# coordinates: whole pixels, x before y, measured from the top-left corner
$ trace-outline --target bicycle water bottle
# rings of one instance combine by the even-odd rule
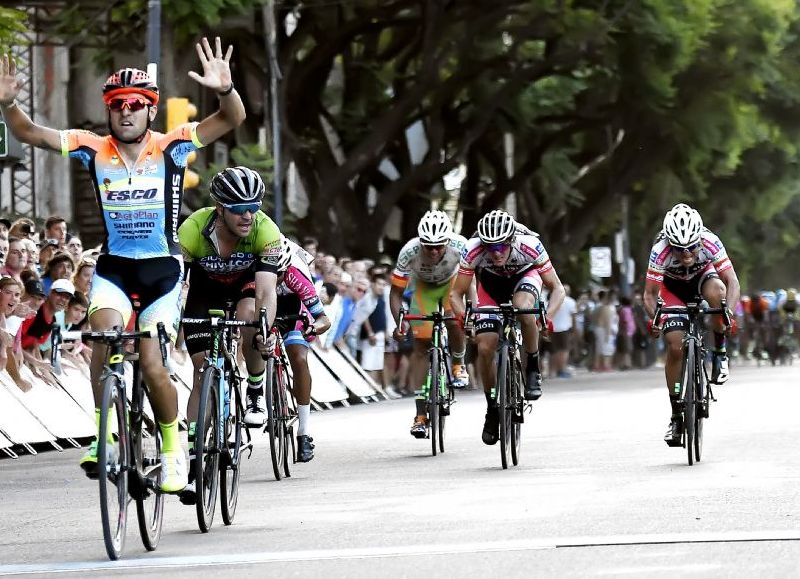
[[[222,388],[224,395],[224,402],[223,407],[224,411],[223,415],[224,419],[228,418],[230,414],[229,405],[230,407],[230,391],[229,386],[227,383],[226,377],[224,372],[221,372],[220,381],[220,388]],[[219,366],[224,367],[222,364]]]

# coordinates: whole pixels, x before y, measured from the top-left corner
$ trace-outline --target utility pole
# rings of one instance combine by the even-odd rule
[[[161,16],[161,0],[148,0],[148,16],[147,39],[147,71],[149,76],[158,83],[158,70],[160,63],[160,58]]]
[[[271,124],[273,167],[273,181],[275,212],[275,222],[279,228],[282,226],[283,210],[282,176],[281,147],[281,125],[279,101],[280,95],[279,84],[281,77],[278,60],[278,34],[274,0],[269,0],[262,8],[262,16],[265,28],[265,41],[270,73],[270,84]]]

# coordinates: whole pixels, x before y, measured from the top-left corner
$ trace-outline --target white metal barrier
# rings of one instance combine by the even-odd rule
[[[22,376],[33,385],[29,392],[21,392],[7,372],[0,372],[0,452],[16,459],[15,446],[20,446],[33,455],[37,453],[32,444],[48,443],[60,451],[59,439],[79,447],[75,439],[86,439],[95,435],[96,426],[93,396],[87,368],[79,368],[65,358],[62,362],[62,374],[57,377],[58,386],[51,386],[32,374],[27,367],[21,368]],[[378,394],[386,396],[349,355],[335,348],[325,351],[315,345],[309,352],[308,358],[312,379],[312,401],[316,408],[331,407],[333,403],[348,404],[348,400],[356,399],[367,402],[378,399]],[[193,372],[191,361],[188,357],[181,363],[173,363],[173,378],[178,393],[180,416],[183,419],[191,388]],[[126,367],[126,376],[130,379],[130,371]]]

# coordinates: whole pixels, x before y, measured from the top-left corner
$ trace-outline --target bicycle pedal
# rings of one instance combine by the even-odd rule
[[[670,447],[682,447],[683,445],[682,440],[678,439],[673,439],[670,441],[666,441],[667,445]]]
[[[524,423],[524,414],[513,412],[511,418],[512,422],[521,424]]]

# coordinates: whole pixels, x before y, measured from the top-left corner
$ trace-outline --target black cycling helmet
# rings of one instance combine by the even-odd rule
[[[228,167],[215,175],[210,184],[210,194],[215,201],[222,204],[235,204],[261,202],[265,193],[265,186],[262,179],[258,173],[244,166]]]

